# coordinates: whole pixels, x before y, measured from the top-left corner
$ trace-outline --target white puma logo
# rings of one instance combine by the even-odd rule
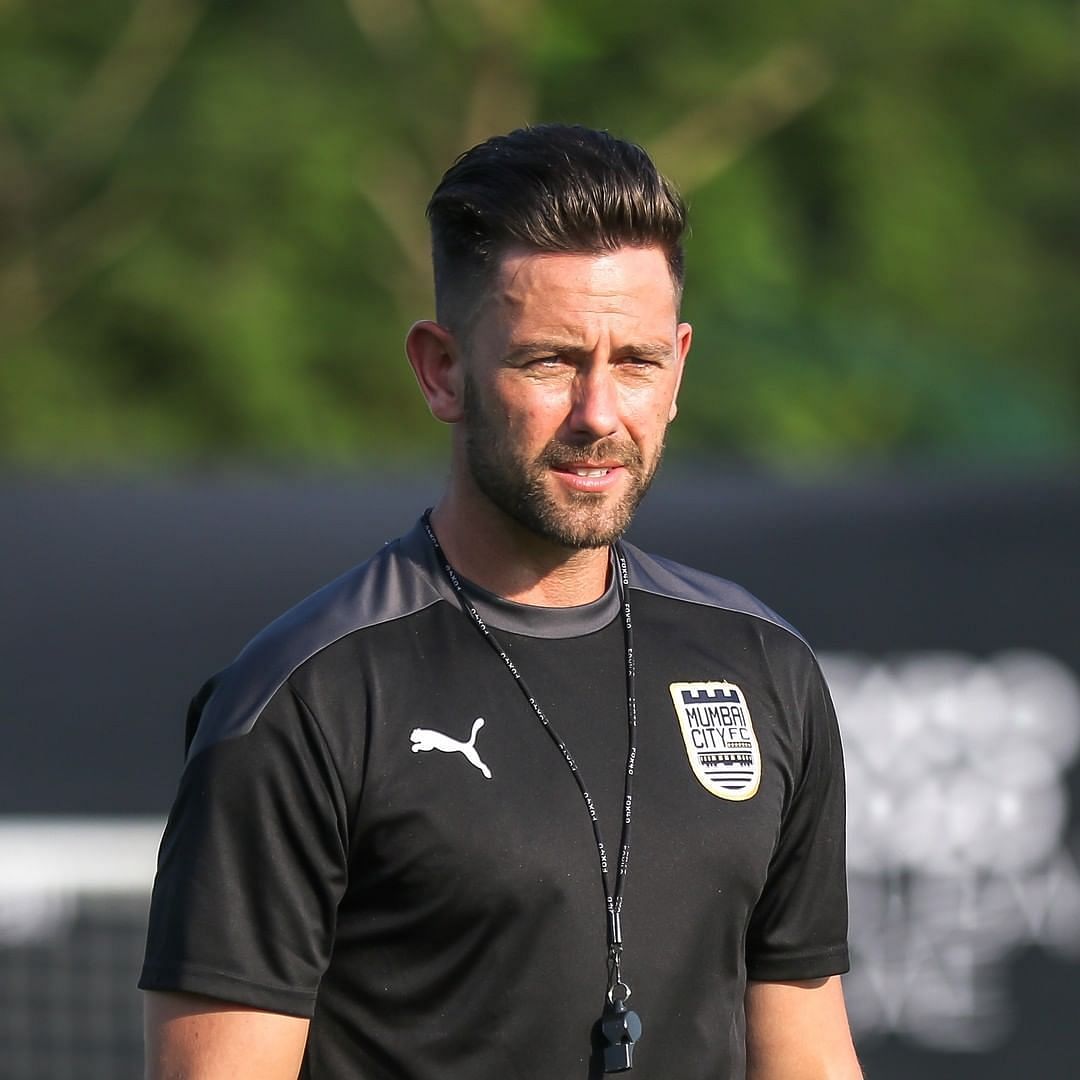
[[[462,742],[435,730],[416,728],[410,734],[412,752],[437,750],[449,753],[459,752],[488,779],[492,778],[491,771],[481,759],[475,748],[477,733],[486,721],[479,716],[473,723],[471,736],[468,742]]]

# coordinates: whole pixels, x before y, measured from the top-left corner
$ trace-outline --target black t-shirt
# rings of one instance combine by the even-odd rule
[[[141,987],[189,991],[312,1019],[302,1076],[320,1080],[426,1080],[437,1077],[564,1080],[596,1074],[589,1047],[606,989],[606,916],[598,854],[586,806],[565,761],[502,662],[460,608],[419,526],[270,625],[197,696],[189,716],[189,755],[160,852]],[[627,547],[635,640],[638,716],[632,847],[622,917],[625,976],[644,1024],[633,1070],[643,1080],[742,1078],[745,1068],[743,999],[746,979],[804,979],[847,970],[842,760],[834,714],[816,662],[802,638],[743,589]],[[619,840],[627,742],[625,660],[618,596],[613,588],[597,603],[565,610],[516,605],[476,590],[470,595],[566,742],[594,799],[612,867]]]

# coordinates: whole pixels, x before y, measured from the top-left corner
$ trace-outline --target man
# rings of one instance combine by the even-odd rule
[[[842,756],[828,694],[809,648],[786,624],[737,587],[618,543],[659,463],[692,335],[679,317],[685,208],[641,149],[590,129],[548,125],[492,139],[464,155],[445,175],[430,204],[438,318],[411,327],[406,352],[433,415],[452,426],[451,472],[444,498],[412,531],[266,628],[193,702],[187,763],[161,852],[146,954],[148,1076],[155,1080],[489,1078],[564,1080],[631,1068],[642,1078],[793,1080],[858,1077],[837,976],[847,965]]]

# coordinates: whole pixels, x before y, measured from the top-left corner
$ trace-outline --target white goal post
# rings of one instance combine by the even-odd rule
[[[0,817],[0,1045],[3,1049],[0,1073],[6,1080],[138,1080],[142,1075],[141,1000],[135,985],[141,962],[149,897],[164,820],[160,818],[70,818],[44,817]]]

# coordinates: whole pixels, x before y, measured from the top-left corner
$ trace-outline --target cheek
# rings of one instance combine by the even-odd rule
[[[497,381],[481,389],[474,389],[475,408],[478,419],[482,421],[483,435],[488,443],[501,446],[516,439],[521,423],[521,414],[514,401],[512,395],[506,394],[506,388]]]
[[[499,406],[506,436],[520,446],[544,445],[557,434],[568,413],[566,392],[558,387],[541,387],[528,394],[502,400]]]
[[[631,395],[625,399],[623,414],[627,428],[637,441],[644,443],[659,443],[662,439],[667,426],[673,417],[674,397],[670,392],[659,393],[654,390],[650,392]]]
[[[488,403],[485,413],[483,428],[478,434],[483,444],[482,449],[489,457],[508,463],[525,464],[548,442],[541,434],[542,425],[536,410],[517,407],[513,404],[497,398]]]

